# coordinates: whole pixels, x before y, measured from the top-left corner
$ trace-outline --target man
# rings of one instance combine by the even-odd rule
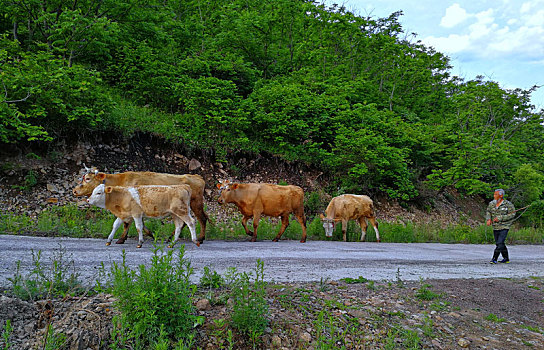
[[[508,263],[510,262],[507,249],[505,242],[509,229],[514,220],[515,214],[515,208],[513,204],[507,200],[504,200],[504,195],[505,193],[503,189],[497,189],[494,193],[494,200],[489,203],[486,213],[486,222],[488,226],[493,225],[493,230],[496,246],[492,259],[489,263],[496,264],[499,256],[501,253],[503,258],[499,263]]]

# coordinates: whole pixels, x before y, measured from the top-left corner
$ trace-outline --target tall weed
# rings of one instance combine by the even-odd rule
[[[75,270],[75,266],[73,260],[67,260],[65,256],[66,252],[62,246],[54,253],[49,266],[45,266],[41,261],[42,255],[41,251],[31,251],[33,269],[28,273],[24,275],[21,271],[21,261],[16,261],[16,269],[13,276],[7,280],[11,282],[11,290],[14,295],[24,300],[35,300],[47,297],[64,296],[68,294],[82,294],[84,290],[83,284],[79,279],[79,273]]]
[[[164,254],[164,245],[155,245],[151,265],[148,269],[143,264],[133,271],[126,265],[126,255],[124,251],[121,264],[114,263],[111,270],[112,280],[112,293],[118,298],[117,307],[121,313],[118,323],[123,330],[124,339],[114,339],[114,342],[137,349],[144,349],[161,342],[160,337],[161,333],[167,338],[172,340],[189,339],[198,317],[194,315],[194,310],[191,299],[194,294],[196,286],[190,284],[190,276],[194,273],[189,261],[184,258],[185,246],[181,245],[178,250],[169,250]]]
[[[266,298],[266,288],[267,284],[264,280],[264,264],[261,260],[257,260],[257,265],[253,273],[248,273],[244,272],[237,275],[232,287],[233,306],[232,319],[233,326],[240,331],[248,335],[256,341],[259,336],[262,335],[268,323],[268,319],[266,317],[268,313],[268,306]],[[250,282],[253,278],[253,283]]]

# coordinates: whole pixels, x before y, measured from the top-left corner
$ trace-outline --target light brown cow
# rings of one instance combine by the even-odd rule
[[[100,184],[93,190],[92,195],[86,200],[91,204],[108,210],[114,214],[117,218],[114,223],[112,230],[108,238],[106,245],[110,245],[114,235],[122,222],[129,223],[134,220],[139,236],[139,242],[136,248],[141,248],[143,243],[143,217],[149,217],[160,218],[171,214],[175,224],[175,233],[174,238],[170,247],[172,247],[179,238],[180,233],[184,223],[188,226],[191,233],[192,241],[199,246],[200,244],[196,237],[196,232],[195,221],[191,214],[190,206],[191,192],[191,187],[188,185],[179,185],[163,186],[159,185],[127,187],[117,186],[107,186]]]
[[[90,196],[93,191],[101,182],[107,186],[127,186],[150,185],[175,185],[188,184],[191,188],[192,192],[190,204],[191,208],[200,224],[201,228],[201,232],[198,239],[201,244],[205,238],[206,224],[208,217],[204,210],[204,199],[203,197],[205,182],[201,176],[189,174],[180,175],[150,172],[128,172],[113,174],[107,174],[99,171],[95,168],[89,168],[85,167],[86,171],[78,185],[73,189],[73,193],[76,197],[85,196]],[[129,223],[124,223],[124,229],[123,233],[116,243],[121,245],[125,242],[128,231]],[[150,234],[149,230],[144,225],[143,230]]]
[[[252,236],[251,242],[256,242],[258,225],[261,215],[281,218],[282,224],[279,232],[273,241],[277,242],[281,237],[289,223],[289,214],[294,214],[302,229],[302,237],[300,241],[303,244],[306,240],[306,219],[304,213],[303,199],[305,195],[301,187],[289,185],[290,186],[284,186],[272,184],[250,183],[232,183],[225,181],[216,185],[220,190],[220,196],[218,200],[220,204],[227,203],[234,203],[243,215],[242,223],[247,235]],[[253,217],[253,232],[249,231],[247,225],[247,221]]]
[[[361,195],[345,194],[333,198],[330,202],[326,209],[325,216],[322,213],[320,216],[322,220],[325,231],[327,237],[332,237],[334,227],[336,222],[341,221],[342,225],[343,240],[346,241],[346,236],[347,224],[349,220],[357,220],[361,228],[361,241],[365,240],[367,225],[367,219],[371,222],[374,228],[378,242],[380,242],[380,238],[372,201],[367,195]]]

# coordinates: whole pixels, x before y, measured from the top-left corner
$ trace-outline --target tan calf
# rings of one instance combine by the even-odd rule
[[[121,223],[129,223],[134,221],[139,235],[139,242],[137,247],[141,248],[143,241],[143,217],[149,217],[160,218],[171,214],[175,224],[175,232],[173,241],[170,247],[172,247],[179,238],[180,233],[184,223],[188,226],[191,233],[192,241],[199,247],[200,243],[196,238],[196,232],[195,221],[191,214],[190,206],[191,192],[191,187],[187,185],[159,186],[152,185],[148,186],[123,187],[121,186],[107,186],[100,184],[93,190],[92,194],[87,201],[91,204],[108,210],[114,214],[117,218],[114,223],[112,230],[108,238],[106,245],[110,245],[114,235]]]
[[[95,168],[89,168],[85,167],[86,171],[78,185],[73,190],[73,194],[78,197],[81,196],[89,196],[98,185],[102,183],[108,186],[128,186],[151,185],[177,185],[188,184],[191,188],[191,208],[198,220],[201,226],[201,232],[198,238],[199,242],[203,242],[205,238],[206,223],[208,219],[207,215],[204,211],[204,200],[203,196],[204,192],[205,182],[201,176],[189,174],[180,175],[149,172],[127,172],[115,174],[107,174],[99,171]],[[123,233],[116,243],[121,244],[125,242],[128,231],[129,223],[124,223],[124,229]],[[143,229],[146,233],[151,234],[144,225]]]
[[[334,227],[336,222],[341,221],[342,225],[343,240],[346,241],[347,224],[349,220],[356,220],[359,224],[361,228],[361,241],[365,240],[367,225],[367,220],[369,220],[372,224],[376,233],[377,242],[380,242],[380,238],[372,201],[368,196],[364,195],[344,194],[333,198],[326,209],[325,216],[322,213],[320,216],[322,220],[325,231],[327,237],[332,237]]]
[[[217,185],[220,191],[219,203],[234,203],[243,215],[242,223],[247,235],[252,236],[251,242],[256,242],[258,225],[261,215],[281,218],[282,224],[278,234],[273,241],[277,242],[281,237],[289,223],[289,215],[293,213],[302,227],[302,237],[300,242],[304,243],[306,240],[306,221],[303,204],[304,194],[302,188],[295,186],[283,186],[272,184],[250,183],[231,183],[226,181]],[[253,217],[253,232],[249,231],[247,225],[247,221]]]

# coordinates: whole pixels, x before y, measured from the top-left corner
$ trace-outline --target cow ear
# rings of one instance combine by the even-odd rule
[[[104,173],[97,173],[96,176],[96,180],[97,178],[100,182],[101,181],[105,180],[106,176],[106,174]]]
[[[237,183],[235,183],[230,186],[230,187],[232,190],[236,190],[237,189],[239,184]]]
[[[107,186],[105,189],[105,193],[111,193],[113,189],[112,186]]]
[[[222,184],[221,183],[217,183],[216,187],[219,189],[221,188]]]
[[[320,212],[319,216],[321,220],[324,220],[325,218],[325,216],[321,213]]]

